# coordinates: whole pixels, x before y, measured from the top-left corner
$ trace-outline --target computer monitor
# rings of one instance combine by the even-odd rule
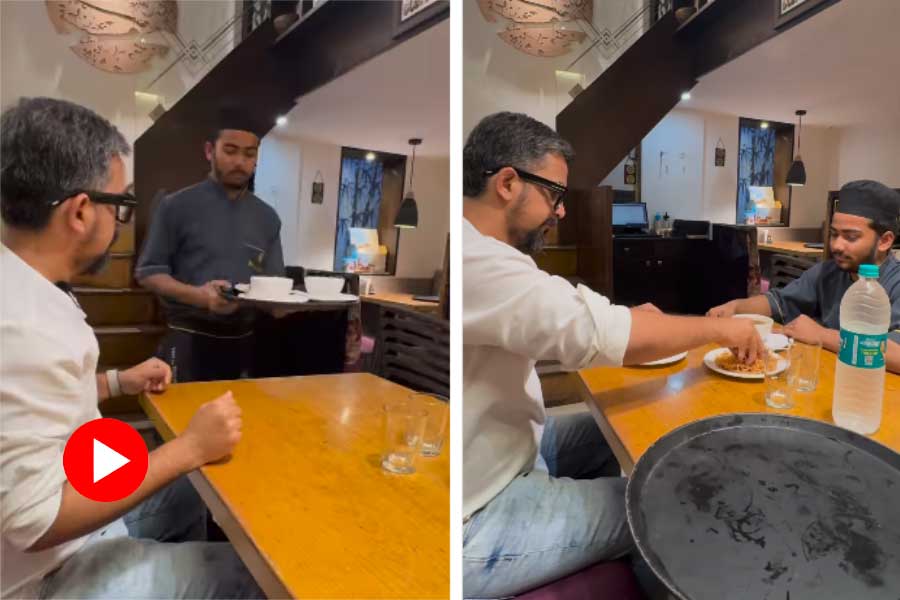
[[[644,229],[648,227],[648,218],[647,214],[646,203],[614,203],[612,206],[612,225],[617,228],[636,229]]]

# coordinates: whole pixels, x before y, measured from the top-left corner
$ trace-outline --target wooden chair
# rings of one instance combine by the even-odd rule
[[[450,336],[449,321],[435,316],[409,310],[381,306],[380,311],[380,329],[375,349],[376,354],[377,374],[384,378],[418,391],[434,393],[449,397],[450,379]]]
[[[814,265],[814,261],[794,256],[779,254],[772,256],[772,275],[770,279],[770,289],[779,289],[784,287],[802,275],[806,270]]]

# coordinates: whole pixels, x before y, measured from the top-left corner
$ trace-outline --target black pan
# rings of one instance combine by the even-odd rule
[[[900,454],[867,438],[824,422],[770,414],[722,415],[692,423],[661,437],[638,461],[626,490],[628,521],[639,550],[654,572],[680,598],[688,600],[865,600],[900,600]]]

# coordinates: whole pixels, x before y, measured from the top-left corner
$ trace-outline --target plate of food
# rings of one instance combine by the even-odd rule
[[[764,376],[764,368],[763,359],[759,358],[751,364],[741,363],[734,354],[728,348],[718,348],[707,353],[704,357],[704,364],[711,370],[726,376],[743,379],[753,379],[762,380]],[[777,360],[776,374],[788,368],[788,361],[775,355],[770,355]]]
[[[676,363],[684,359],[688,354],[688,352],[682,352],[682,353],[660,359],[653,361],[643,363],[639,366],[660,366],[672,364]]]

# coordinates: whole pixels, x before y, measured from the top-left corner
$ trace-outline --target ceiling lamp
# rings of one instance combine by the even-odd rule
[[[416,228],[418,224],[418,210],[413,189],[413,185],[415,158],[415,148],[422,143],[422,139],[417,138],[409,139],[409,143],[412,147],[411,175],[408,189],[405,195],[395,219],[394,226],[397,228]]]
[[[794,160],[788,172],[786,182],[790,186],[804,186],[806,182],[806,173],[804,164],[800,152],[800,141],[802,130],[802,117],[806,114],[806,110],[797,110],[795,113],[798,117],[797,152]]]

